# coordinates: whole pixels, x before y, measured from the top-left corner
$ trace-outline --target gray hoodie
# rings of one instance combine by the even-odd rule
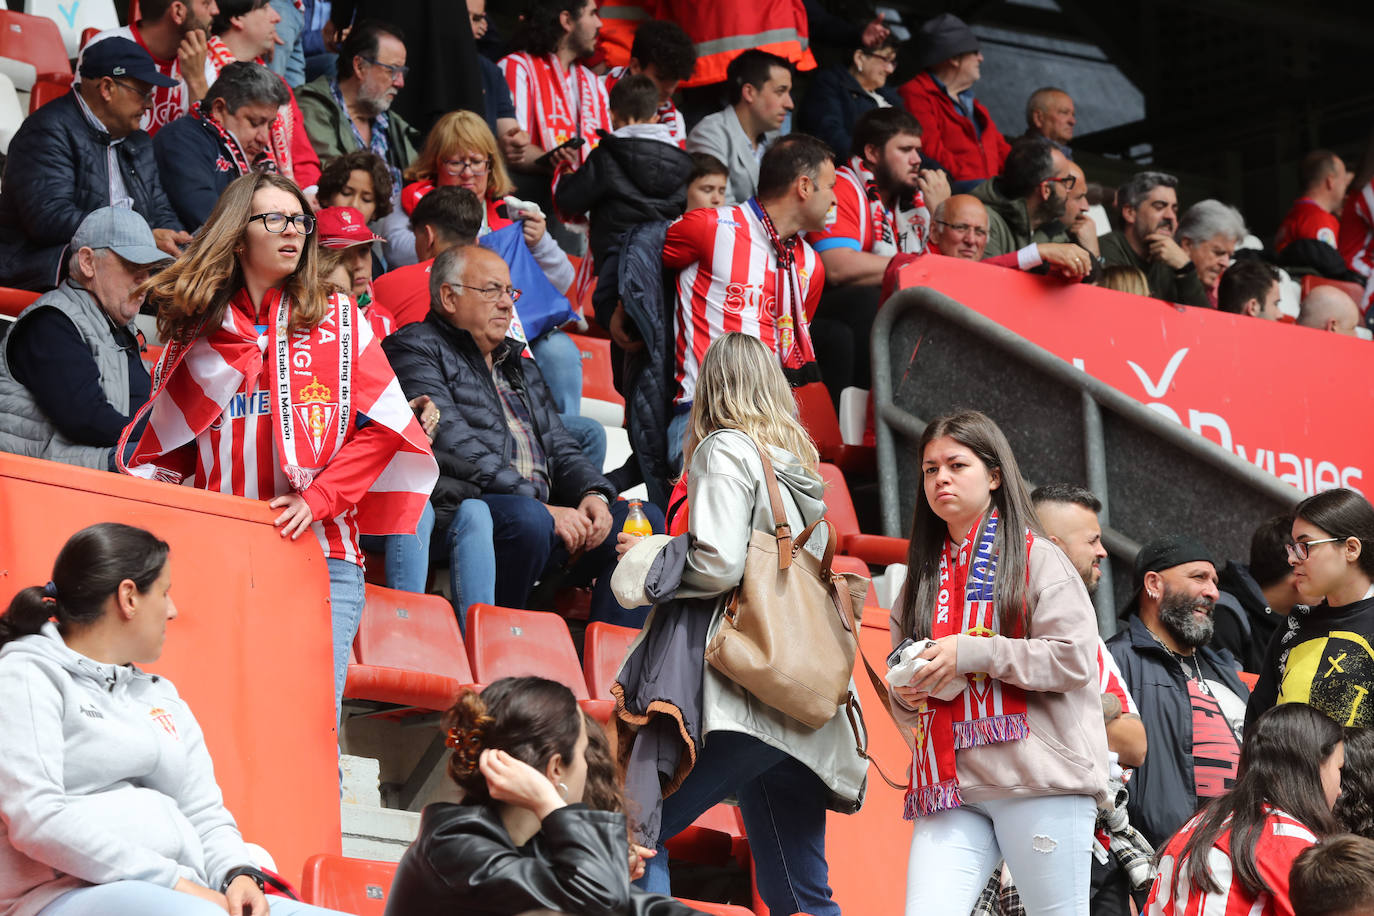
[[[251,862],[234,820],[225,808],[199,724],[170,681],[132,667],[99,663],[68,648],[54,624],[47,623],[40,634],[13,640],[0,651],[0,830],[0,916],[31,916],[62,894],[82,886],[138,879],[171,888],[180,877],[217,889],[228,870]]]

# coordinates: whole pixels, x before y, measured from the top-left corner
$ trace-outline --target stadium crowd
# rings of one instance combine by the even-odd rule
[[[1106,190],[1074,160],[1075,99],[1053,86],[1029,94],[1024,127],[997,124],[976,96],[984,50],[972,28],[951,13],[933,17],[901,44],[886,21],[838,22],[810,2],[671,3],[641,23],[621,1],[530,0],[508,43],[495,36],[484,0],[465,5],[269,0],[140,0],[137,20],[86,40],[71,90],[31,112],[11,141],[0,189],[0,285],[41,293],[0,338],[0,450],[269,502],[283,537],[316,539],[329,567],[336,716],[364,603],[364,565],[384,560],[387,585],[424,594],[440,568],[461,630],[474,604],[552,610],[555,590],[589,588],[590,621],[643,628],[656,593],[628,605],[611,580],[628,548],[626,492],[643,484],[648,528],[684,537],[672,590],[720,609],[744,573],[750,532],[775,530],[777,478],[795,532],[825,516],[817,454],[788,388],[869,389],[871,327],[901,268],[925,257],[955,259],[1364,338],[1374,284],[1374,164],[1353,173],[1336,153],[1314,149],[1301,161],[1301,192],[1271,245],[1252,246],[1243,214],[1219,199],[1191,202],[1174,175],[1145,170]],[[1247,562],[1225,561],[1185,531],[1142,546],[1120,632],[1103,643],[1091,602],[1105,554],[1095,494],[1072,481],[1027,490],[1006,437],[987,416],[969,410],[932,421],[910,461],[922,469],[904,588],[892,607],[893,660],[909,645],[925,666],[890,692],[893,716],[917,735],[904,813],[914,821],[905,912],[1333,914],[1374,912],[1374,706],[1374,508],[1354,490],[1327,490],[1257,527]],[[401,867],[389,912],[440,912],[503,896],[511,911],[672,912],[665,841],[722,798],[738,799],[771,913],[838,914],[827,883],[825,812],[859,807],[867,768],[843,708],[822,729],[804,729],[709,667],[666,654],[653,659],[690,685],[668,695],[695,732],[690,775],[638,739],[618,776],[599,726],[556,684],[528,677],[462,695],[444,723],[463,806],[431,806]],[[0,620],[0,916],[180,911],[176,890],[233,913],[266,911],[261,878],[219,797],[203,744],[155,779],[102,769],[116,738],[82,718],[120,721],[143,693],[177,710],[186,733],[200,732],[172,687],[132,667],[157,658],[168,619],[166,543],[113,524],[75,535],[43,588],[25,590]],[[605,427],[582,414],[582,357],[572,331],[608,335],[632,454],[609,468]],[[119,836],[115,783],[166,813],[165,833]],[[1287,276],[1321,278],[1287,315],[1279,302]],[[836,50],[837,63],[817,69],[807,36]],[[900,87],[887,82],[906,52],[919,72]]]

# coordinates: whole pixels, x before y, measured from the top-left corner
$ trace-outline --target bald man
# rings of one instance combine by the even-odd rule
[[[1070,146],[1076,124],[1076,114],[1073,99],[1060,88],[1046,87],[1035,91],[1028,100],[1026,113],[1027,123],[1027,132],[1045,136],[1066,157],[1072,159]]]
[[[1362,321],[1359,307],[1349,295],[1334,286],[1322,285],[1314,288],[1302,302],[1297,323],[1302,326],[1349,336],[1358,336],[1357,329]]]
[[[984,254],[988,237],[988,215],[982,202],[971,194],[952,195],[938,206],[933,214],[930,242],[937,251],[948,256],[987,263],[1011,269],[1033,270],[1047,264],[1053,274],[1072,280],[1080,280],[1091,271],[1092,263],[1090,255],[1074,243],[1031,243],[1020,250],[985,259]]]

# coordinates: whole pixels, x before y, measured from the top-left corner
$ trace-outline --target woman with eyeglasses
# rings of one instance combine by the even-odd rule
[[[841,157],[846,156],[851,147],[853,127],[859,116],[872,109],[892,107],[906,109],[895,90],[886,87],[886,83],[896,68],[897,42],[890,36],[881,43],[870,47],[860,46],[853,48],[848,65],[836,64],[817,71],[801,105],[798,117],[799,129],[824,141]]]
[[[336,709],[342,692],[350,647],[361,617],[364,586],[359,534],[413,534],[438,474],[434,457],[372,329],[350,297],[325,293],[319,278],[315,221],[300,190],[288,179],[275,174],[253,173],[232,181],[185,255],[147,284],[148,299],[158,307],[158,330],[167,345],[155,372],[155,391],[122,438],[116,457],[124,473],[266,501],[283,538],[313,534],[327,558],[332,622]],[[130,455],[130,431],[146,416],[148,427]]]
[[[1286,545],[1297,591],[1304,603],[1296,605],[1273,639],[1247,706],[1246,733],[1261,714],[1278,703],[1298,702],[1313,705],[1343,726],[1374,726],[1374,629],[1374,509],[1365,497],[1350,489],[1337,488],[1310,497],[1297,505],[1292,526],[1293,544]]]

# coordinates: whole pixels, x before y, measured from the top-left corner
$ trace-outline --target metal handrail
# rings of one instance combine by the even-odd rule
[[[874,323],[871,338],[875,426],[882,523],[885,535],[903,536],[894,433],[911,440],[919,439],[927,423],[895,405],[890,347],[892,331],[897,322],[909,312],[922,308],[978,337],[1010,357],[1056,381],[1082,393],[1085,455],[1089,488],[1103,501],[1101,519],[1104,545],[1112,556],[1130,563],[1141,545],[1109,524],[1108,481],[1101,409],[1109,410],[1118,417],[1189,454],[1284,506],[1294,506],[1305,494],[1204,437],[1175,422],[971,308],[932,288],[912,287],[898,291],[883,304]],[[1116,613],[1109,605],[1112,590],[1109,578],[1099,588],[1096,601],[1100,623],[1110,627]],[[1111,575],[1104,563],[1104,576]]]

